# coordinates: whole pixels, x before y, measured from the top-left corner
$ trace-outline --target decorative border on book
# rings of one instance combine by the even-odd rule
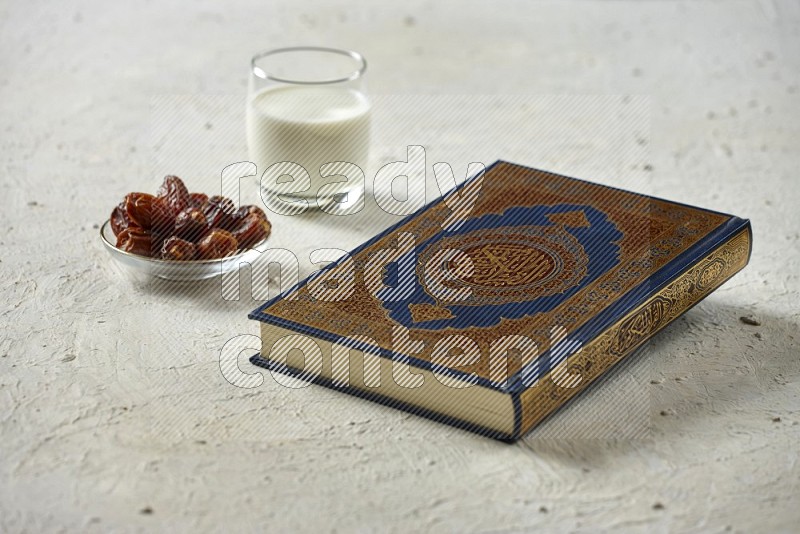
[[[561,384],[580,378],[580,382],[573,387],[560,387],[553,379],[553,372],[547,374],[534,386],[520,394],[521,410],[520,434],[524,434],[573,397],[582,391],[607,370],[632,352],[657,332],[700,301],[746,265],[749,261],[751,234],[748,227],[717,248],[707,256],[675,279],[648,300],[583,347],[580,352],[569,358],[566,369],[556,369]]]

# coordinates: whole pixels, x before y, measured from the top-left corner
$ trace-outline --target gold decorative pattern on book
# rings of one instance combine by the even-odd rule
[[[590,227],[591,225],[583,210],[577,210],[573,211],[548,215],[547,217],[551,222],[571,227]]]
[[[479,306],[528,301],[532,299],[564,292],[578,284],[586,275],[589,259],[581,244],[562,227],[517,226],[480,230],[443,239],[435,245],[424,250],[417,263],[417,277],[424,284],[435,275],[426,271],[426,265],[435,269],[439,266],[429,260],[443,251],[459,250],[471,259],[472,274],[454,279],[436,281],[442,286],[452,290],[468,287],[471,294],[470,299],[459,301],[458,305]],[[448,304],[432,292],[428,291],[431,296],[441,304]]]
[[[559,387],[552,379],[549,374],[539,380],[537,384],[521,394],[522,417],[521,428],[523,434],[586,387],[603,373],[641,345],[655,333],[702,299],[746,265],[749,259],[750,233],[744,230],[716,249],[705,258],[686,271],[643,304],[585,346],[576,354],[569,358],[564,370],[572,376],[580,376],[580,383],[574,388]]]
[[[422,304],[411,304],[409,307],[412,317],[412,319],[415,323],[428,321],[445,318],[452,318],[452,313],[446,308],[424,303]]]
[[[501,213],[512,205],[530,205],[553,206],[565,204],[586,204],[602,211],[624,236],[619,242],[619,263],[555,308],[545,313],[537,313],[514,319],[503,318],[498,324],[486,328],[476,327],[447,329],[449,335],[467,335],[478,344],[482,354],[480,360],[462,369],[488,379],[490,375],[488,352],[492,341],[503,336],[521,334],[528,336],[543,351],[549,347],[549,330],[555,324],[573,331],[728,220],[729,216],[600,186],[545,172],[502,163],[487,171],[484,188],[470,216],[476,217]],[[394,323],[381,303],[366,288],[364,268],[369,258],[383,249],[392,246],[398,232],[404,232],[423,242],[442,230],[440,225],[451,213],[443,201],[402,225],[394,232],[374,242],[354,256],[355,274],[355,290],[348,299],[337,302],[315,301],[304,286],[295,299],[281,299],[265,310],[265,314],[339,336],[365,335],[375,340],[380,347],[391,350]],[[427,361],[442,333],[416,324],[429,310],[419,309],[413,316],[415,324],[410,325],[410,337],[424,343],[424,350],[414,356]],[[581,224],[580,216],[565,212],[557,215],[568,217],[561,224]],[[521,362],[511,358],[508,371],[512,375],[520,368]]]

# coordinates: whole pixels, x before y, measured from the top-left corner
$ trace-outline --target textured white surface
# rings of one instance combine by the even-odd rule
[[[19,2],[0,5],[2,181],[0,196],[0,482],[0,531],[210,530],[236,529],[521,531],[532,530],[790,531],[800,520],[800,396],[799,286],[800,46],[800,3],[766,2],[521,2],[388,5],[266,3],[154,2],[127,7],[99,2],[59,3]],[[257,330],[244,318],[254,302],[211,299],[218,286],[198,290],[129,283],[111,266],[94,228],[125,191],[152,190],[167,171],[213,187],[224,165],[244,158],[243,105],[246,59],[256,50],[298,42],[357,48],[370,60],[370,89],[377,99],[432,103],[430,95],[522,95],[520,102],[546,103],[566,95],[642,95],[648,103],[642,153],[626,149],[639,143],[605,146],[609,132],[591,130],[587,117],[536,123],[547,111],[494,116],[494,129],[443,124],[425,129],[419,142],[463,150],[482,136],[508,135],[508,151],[487,154],[607,183],[642,184],[646,192],[751,218],[756,234],[751,266],[664,332],[605,383],[607,393],[630,382],[650,396],[649,438],[633,440],[542,439],[562,422],[609,394],[596,389],[518,444],[505,445],[320,388],[287,391],[269,378],[257,389],[237,389],[223,380],[218,351],[229,337]],[[305,259],[310,250],[333,243],[346,250],[394,219],[362,217],[344,222],[275,221],[275,241]],[[394,161],[404,155],[386,121],[376,143],[376,161]],[[498,127],[506,117],[521,129],[522,146]],[[762,326],[742,325],[740,315],[758,316]],[[387,114],[404,128],[413,122]],[[630,119],[617,117],[613,133]],[[603,97],[590,97],[598,110]]]

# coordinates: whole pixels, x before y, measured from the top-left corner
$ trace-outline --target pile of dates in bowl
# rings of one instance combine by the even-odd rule
[[[254,246],[265,240],[271,232],[271,225],[262,209],[253,205],[236,208],[232,200],[221,196],[208,196],[202,193],[190,193],[181,179],[176,176],[166,176],[156,195],[134,192],[127,194],[121,203],[113,209],[109,222],[116,240],[116,248],[125,252],[156,259],[176,261],[213,260],[230,256]]]

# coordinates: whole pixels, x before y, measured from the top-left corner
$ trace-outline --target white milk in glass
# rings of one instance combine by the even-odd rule
[[[291,195],[303,198],[315,198],[318,190],[322,184],[343,180],[342,177],[321,178],[320,168],[324,163],[341,161],[352,163],[365,170],[369,152],[370,118],[370,104],[365,95],[354,89],[342,87],[302,85],[268,87],[251,96],[247,108],[247,132],[250,158],[258,167],[259,176],[274,163],[288,161],[300,164],[308,171],[312,184],[308,190]],[[348,189],[348,185],[343,183],[342,193]]]

